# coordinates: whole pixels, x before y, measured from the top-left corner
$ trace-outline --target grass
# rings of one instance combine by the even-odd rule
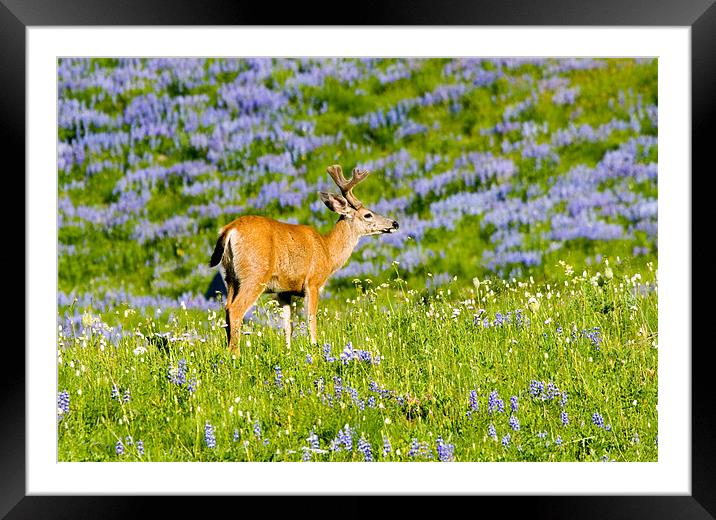
[[[562,262],[553,267],[559,274],[547,282],[487,279],[468,284],[452,283],[435,290],[408,288],[397,265],[383,284],[358,279],[348,297],[324,297],[319,306],[319,346],[309,345],[300,300],[295,305],[293,346],[287,351],[281,330],[267,322],[281,323],[277,305],[262,297],[255,319],[247,321],[239,358],[227,352],[222,311],[131,309],[125,305],[102,315],[83,308],[85,332],[60,330],[58,356],[58,390],[69,394],[69,411],[58,415],[59,461],[364,461],[368,442],[373,461],[449,460],[462,461],[657,461],[657,273],[654,264],[641,265],[611,257],[581,273]],[[120,324],[126,335],[115,346],[97,331]],[[372,361],[340,358],[349,342],[355,350],[369,352]],[[324,344],[330,345],[331,362],[325,358]],[[516,396],[517,412],[511,412],[511,397]],[[185,376],[178,375],[179,363],[185,365]],[[352,430],[349,450],[346,429]]]

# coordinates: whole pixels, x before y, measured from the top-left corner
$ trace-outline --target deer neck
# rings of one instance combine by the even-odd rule
[[[329,254],[332,267],[332,272],[334,272],[343,266],[346,262],[357,244],[360,237],[354,230],[349,221],[345,218],[341,217],[333,228],[324,238]]]

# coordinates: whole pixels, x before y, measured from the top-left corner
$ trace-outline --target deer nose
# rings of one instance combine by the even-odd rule
[[[397,221],[393,221],[393,225],[391,226],[395,229],[398,229],[399,227],[399,225]]]

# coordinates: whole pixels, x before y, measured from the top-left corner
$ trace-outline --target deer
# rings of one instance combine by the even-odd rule
[[[342,194],[319,192],[320,200],[339,217],[332,228],[324,235],[309,225],[285,223],[265,216],[249,215],[241,216],[221,228],[209,265],[218,268],[227,290],[225,304],[227,341],[230,352],[238,357],[240,350],[241,326],[246,313],[264,293],[275,295],[281,307],[282,322],[287,348],[291,347],[291,297],[303,297],[311,344],[317,344],[317,312],[319,296],[328,279],[346,264],[361,236],[393,233],[399,229],[398,222],[367,209],[353,192],[354,188],[368,177],[370,171],[354,167],[350,180],[344,177],[341,165],[328,166],[327,171]]]

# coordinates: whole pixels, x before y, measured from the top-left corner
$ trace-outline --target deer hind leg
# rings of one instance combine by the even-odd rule
[[[235,297],[231,300],[227,299],[227,312],[229,327],[229,350],[238,356],[240,352],[239,346],[241,333],[241,327],[243,319],[246,313],[256,302],[265,289],[265,285],[255,280],[242,280],[237,293]]]

